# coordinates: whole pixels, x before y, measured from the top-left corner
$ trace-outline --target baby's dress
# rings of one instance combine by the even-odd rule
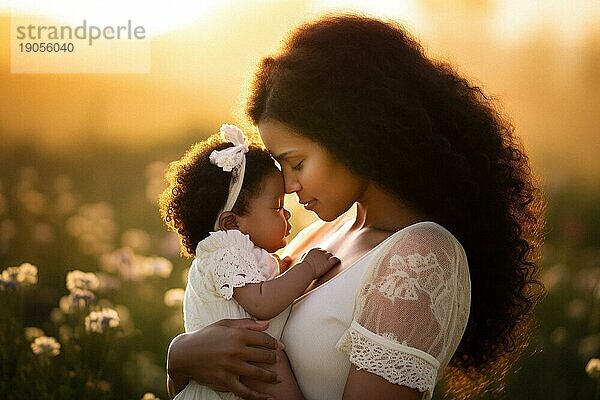
[[[213,232],[206,238],[198,243],[196,250],[196,256],[190,268],[183,304],[185,332],[191,332],[223,319],[231,319],[254,318],[233,299],[233,289],[249,283],[256,283],[273,279],[278,273],[279,266],[277,260],[265,250],[254,245],[248,236],[237,230]],[[239,399],[233,393],[218,392],[190,380],[189,384],[176,396],[174,400],[207,399]],[[289,308],[271,320],[269,328],[266,332],[279,340],[289,312]]]

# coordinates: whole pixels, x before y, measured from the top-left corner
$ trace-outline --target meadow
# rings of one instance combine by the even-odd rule
[[[181,306],[182,294],[190,261],[180,257],[177,237],[166,230],[159,216],[156,200],[163,187],[163,172],[169,161],[178,157],[194,141],[206,136],[205,132],[191,131],[175,140],[132,148],[92,139],[75,150],[63,153],[47,152],[32,139],[18,139],[0,148],[0,272],[0,397],[4,399],[148,399],[168,397],[165,390],[165,354],[170,339],[183,330]],[[525,356],[511,374],[502,399],[588,399],[598,395],[599,378],[595,380],[584,371],[589,360],[600,356],[600,192],[573,179],[543,180],[548,203],[546,233],[540,276],[548,293],[536,309],[535,336]],[[297,228],[307,224],[310,217],[298,214],[292,224]]]

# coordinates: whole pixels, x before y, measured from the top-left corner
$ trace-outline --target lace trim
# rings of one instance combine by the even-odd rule
[[[199,270],[204,269],[209,277],[217,294],[229,301],[233,296],[233,288],[241,287],[249,283],[258,283],[268,280],[276,274],[278,266],[277,261],[264,250],[257,247],[251,242],[249,236],[236,230],[211,232],[209,236],[198,243],[196,250],[196,258],[194,262]]]
[[[240,249],[245,252],[251,252],[255,246],[250,239],[248,235],[244,234],[237,230],[233,229],[233,230],[210,232],[209,236],[199,242],[196,247],[196,257],[205,257],[210,253],[233,246]]]
[[[393,349],[387,348],[369,338],[351,326],[344,334],[336,345],[337,349],[349,355],[349,361],[359,369],[363,369],[382,377],[391,383],[406,386],[426,393],[425,399],[431,399],[436,381],[439,363],[436,359],[437,366],[416,355],[420,350],[407,347],[411,352],[405,352],[397,348]],[[401,345],[396,343],[396,347]]]
[[[213,267],[215,287],[218,293],[227,300],[231,299],[233,295],[233,289],[237,287],[242,287],[249,283],[258,283],[267,280],[267,277],[262,275],[260,267],[256,263],[256,261],[252,259],[229,249],[225,249],[220,258]]]

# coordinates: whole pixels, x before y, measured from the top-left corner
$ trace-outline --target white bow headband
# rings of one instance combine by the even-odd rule
[[[223,139],[232,143],[234,146],[221,150],[215,150],[210,154],[209,159],[211,163],[223,169],[222,171],[231,172],[228,196],[225,204],[218,214],[214,226],[215,231],[219,231],[219,220],[222,213],[227,211],[231,211],[236,202],[242,187],[245,173],[246,157],[245,155],[249,149],[246,136],[237,126],[233,125],[223,124],[220,129],[220,133]]]

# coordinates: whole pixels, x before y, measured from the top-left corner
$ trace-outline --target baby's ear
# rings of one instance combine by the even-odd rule
[[[226,211],[221,214],[219,218],[219,226],[221,230],[228,230],[239,229],[239,217],[234,213],[230,211]]]

